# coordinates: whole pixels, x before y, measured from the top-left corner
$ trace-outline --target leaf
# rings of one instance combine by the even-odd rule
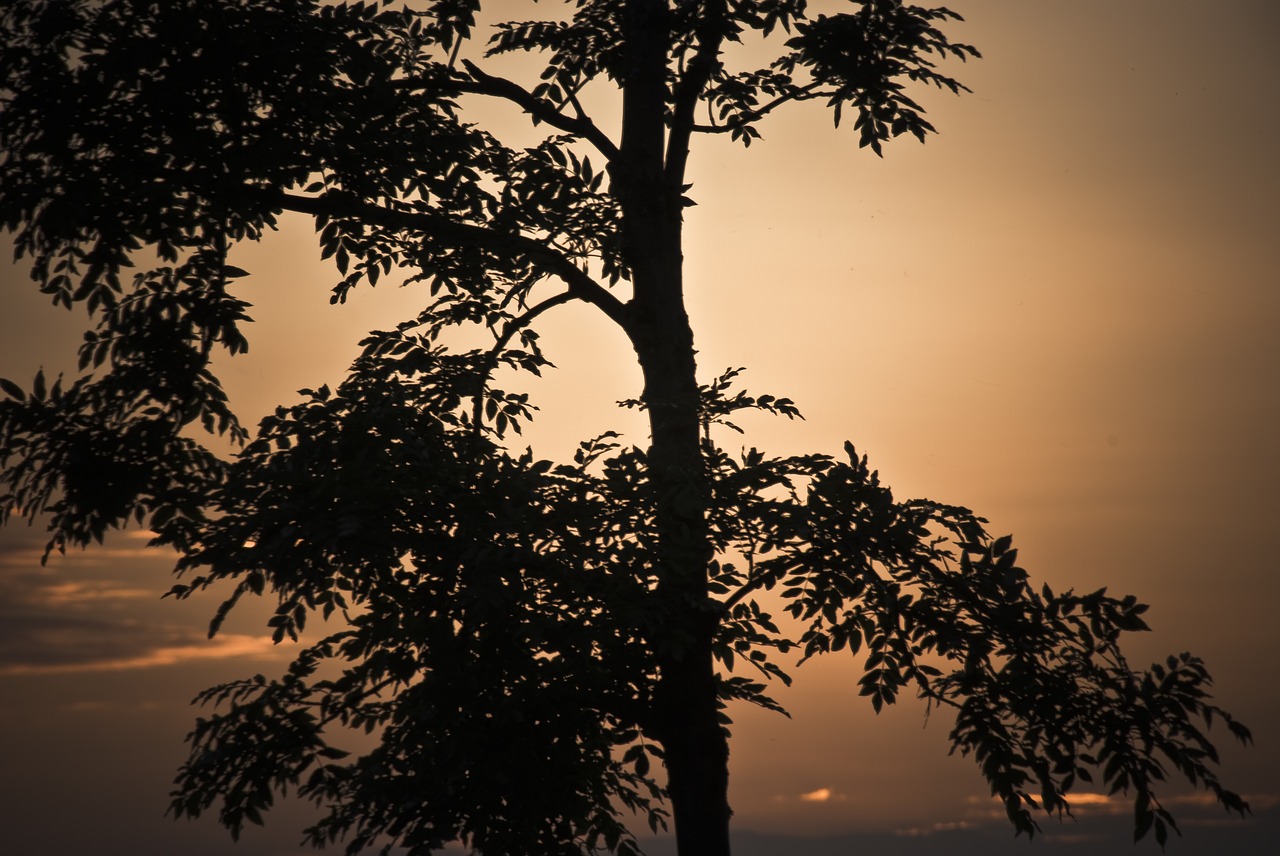
[[[1140,841],[1150,830],[1156,819],[1155,813],[1151,810],[1149,796],[1144,793],[1140,793],[1135,803],[1135,817],[1134,842]]]
[[[12,381],[4,378],[0,378],[0,389],[10,397],[18,401],[26,401],[26,395],[22,388]]]

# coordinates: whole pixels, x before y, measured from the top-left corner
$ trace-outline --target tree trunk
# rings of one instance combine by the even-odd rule
[[[720,616],[707,588],[712,553],[707,518],[710,491],[701,450],[700,399],[692,334],[683,303],[678,202],[673,216],[639,216],[627,225],[645,229],[648,252],[633,267],[634,298],[629,328],[644,378],[643,398],[650,424],[649,472],[657,529],[657,612],[661,617],[660,638],[651,638],[660,668],[654,701],[655,735],[664,749],[679,856],[729,856],[728,741],[719,721],[712,643]]]
[[[729,856],[728,739],[720,724],[712,644],[718,620],[716,605],[707,591],[709,563],[712,555],[706,520],[708,490],[699,444],[698,398],[691,337],[679,335],[689,327],[671,316],[654,339],[662,343],[644,347],[641,360],[646,380],[644,398],[648,406],[652,439],[649,460],[658,531],[658,610],[664,620],[661,639],[652,639],[660,668],[654,700],[655,734],[664,750],[678,849],[680,856]],[[683,314],[683,308],[676,304],[668,315]]]
[[[644,400],[650,422],[649,468],[657,528],[657,613],[663,617],[659,638],[651,638],[660,671],[653,701],[653,731],[664,750],[679,856],[729,856],[728,743],[719,721],[712,643],[718,619],[715,602],[708,595],[708,573],[712,553],[707,520],[709,490],[700,444],[700,404],[693,339],[683,300],[680,177],[668,175],[665,167],[668,25],[667,5],[649,0],[628,0],[625,15],[627,57],[620,156],[610,165],[611,185],[623,210],[622,237],[632,276],[633,298],[629,306],[628,330],[644,376]]]

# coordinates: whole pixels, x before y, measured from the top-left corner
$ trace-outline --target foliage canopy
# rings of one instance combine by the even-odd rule
[[[735,699],[779,710],[768,684],[788,681],[785,661],[848,649],[862,659],[861,691],[878,712],[906,690],[954,713],[953,748],[974,758],[1019,833],[1037,829],[1033,810],[1062,814],[1078,781],[1135,794],[1136,834],[1164,840],[1174,821],[1155,791],[1171,769],[1242,814],[1247,807],[1215,777],[1216,751],[1201,728],[1219,717],[1241,741],[1249,732],[1209,701],[1204,665],[1189,654],[1134,671],[1119,650],[1121,634],[1146,629],[1136,598],[1033,589],[1008,537],[992,538],[970,510],[926,500],[897,500],[851,445],[841,457],[729,454],[715,438],[744,409],[799,416],[791,400],[736,391],[737,369],[700,385],[683,300],[680,228],[688,200],[687,153],[696,135],[723,134],[750,146],[773,111],[804,100],[824,105],[877,155],[892,138],[933,133],[908,85],[963,91],[936,63],[978,56],[937,29],[960,16],[891,0],[866,0],[810,17],[802,0],[577,0],[558,19],[497,22],[486,48],[475,45],[479,0],[337,3],[297,0],[17,0],[0,13],[0,219],[54,304],[85,307],[96,321],[81,346],[78,377],[0,383],[0,466],[4,515],[45,516],[51,551],[102,540],[107,531],[137,522],[178,553],[176,597],[229,585],[211,634],[243,595],[272,595],[275,640],[298,639],[311,615],[343,618],[341,629],[308,642],[284,675],[218,685],[199,697],[216,710],[196,723],[171,807],[179,817],[215,809],[234,834],[291,789],[324,809],[307,840],[428,852],[459,839],[483,854],[633,852],[632,812],[658,829],[673,815],[682,852],[728,854],[726,703]],[[211,367],[215,354],[244,352],[248,305],[236,295],[230,248],[271,231],[284,210],[313,216],[322,253],[342,272],[331,299],[396,272],[424,293],[424,310],[392,330],[371,332],[346,380],[280,407],[251,434],[237,420]],[[569,302],[586,302],[631,340],[646,381],[640,399],[652,432],[644,450],[608,434],[583,442],[572,462],[552,463],[506,446],[533,412],[526,393],[499,390],[496,380],[546,369],[535,321]],[[545,136],[521,149],[465,119],[478,98],[513,102]],[[483,70],[505,54],[531,54],[539,65],[531,86]],[[724,48],[742,40],[774,48],[763,68],[731,69]],[[582,105],[603,90],[622,100],[621,128],[603,129]],[[488,336],[478,347],[450,346],[459,327]],[[373,735],[372,750],[347,754],[351,730]],[[215,453],[219,435],[241,447],[232,458]]]

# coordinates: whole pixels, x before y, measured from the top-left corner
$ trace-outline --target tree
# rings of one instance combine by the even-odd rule
[[[715,440],[743,409],[799,416],[791,400],[736,390],[737,370],[699,383],[681,268],[689,148],[696,135],[725,134],[750,146],[772,112],[809,100],[850,116],[861,147],[934,132],[907,86],[965,89],[934,63],[978,55],[939,30],[958,15],[888,0],[857,2],[838,14],[808,16],[801,0],[580,0],[560,20],[498,23],[487,46],[475,46],[477,0],[435,0],[410,7],[311,0],[18,0],[1,13],[0,219],[53,303],[91,312],[77,378],[0,384],[0,466],[7,491],[2,514],[47,515],[50,552],[102,540],[108,530],[143,523],[179,555],[174,597],[230,585],[210,632],[245,594],[274,596],[273,636],[298,639],[311,615],[344,618],[342,629],[308,643],[284,675],[215,686],[200,697],[216,710],[196,724],[171,808],[179,817],[214,809],[234,835],[290,788],[324,809],[306,837],[315,844],[398,844],[422,854],[458,838],[485,854],[631,852],[630,812],[656,827],[672,816],[681,853],[728,854],[728,701],[778,708],[767,684],[788,679],[780,661],[847,649],[863,657],[861,690],[878,712],[906,688],[954,714],[953,747],[974,757],[1019,833],[1037,829],[1033,810],[1064,814],[1077,778],[1135,794],[1135,833],[1164,841],[1174,821],[1155,791],[1170,767],[1241,814],[1247,806],[1219,783],[1205,726],[1220,718],[1241,741],[1249,732],[1209,700],[1204,666],[1189,654],[1134,671],[1120,653],[1120,634],[1145,628],[1136,598],[1033,589],[1008,537],[991,538],[972,511],[929,500],[898,501],[851,445],[842,457],[730,455]],[[247,305],[235,295],[234,244],[260,238],[285,210],[314,217],[322,253],[342,271],[332,300],[397,271],[426,293],[427,308],[392,330],[371,332],[347,379],[280,408],[251,435],[237,421],[211,367],[215,352],[243,352]],[[527,394],[498,388],[547,367],[535,328],[543,314],[573,301],[593,306],[635,346],[649,431],[644,450],[608,434],[584,442],[572,462],[557,464],[506,447],[533,411]],[[520,149],[465,121],[469,104],[491,97],[519,106],[542,139]],[[773,61],[761,69],[731,69],[726,48],[744,39],[774,46]],[[491,63],[520,52],[537,57],[542,71],[530,86],[496,75]],[[620,129],[599,125],[586,105],[606,93],[621,98]],[[762,593],[782,598],[786,615],[774,622]],[[352,752],[351,733],[364,731],[374,748]],[[241,446],[230,458],[214,452],[223,437]]]

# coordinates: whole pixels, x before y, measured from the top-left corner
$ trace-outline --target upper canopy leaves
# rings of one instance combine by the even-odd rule
[[[0,12],[0,226],[14,231],[17,253],[31,257],[33,276],[57,304],[82,304],[102,320],[86,340],[82,366],[104,373],[69,386],[74,421],[50,423],[33,399],[3,404],[0,428],[12,448],[38,449],[37,433],[63,423],[67,441],[120,433],[125,420],[149,423],[148,449],[177,448],[179,432],[193,423],[242,439],[209,362],[216,348],[242,352],[246,304],[232,296],[231,280],[245,274],[227,260],[236,240],[260,237],[286,208],[315,216],[322,256],[332,258],[342,276],[332,298],[340,302],[359,281],[377,282],[393,270],[427,284],[438,299],[427,312],[432,325],[476,324],[492,329],[497,351],[520,345],[540,360],[525,328],[541,311],[572,299],[594,303],[614,322],[629,330],[627,304],[607,290],[631,275],[616,175],[628,175],[615,142],[584,113],[576,94],[597,80],[626,83],[622,0],[578,1],[566,21],[499,25],[487,55],[530,50],[546,57],[541,81],[531,88],[485,73],[464,51],[481,4],[472,0],[440,0],[402,9],[383,3],[323,3],[318,0],[106,0],[16,0]],[[668,42],[666,100],[673,205],[685,204],[681,141],[694,131],[731,132],[749,141],[760,118],[787,101],[818,97],[858,105],[864,144],[927,127],[902,91],[902,80],[954,83],[932,72],[928,55],[973,53],[950,43],[931,24],[952,14],[883,2],[859,3],[857,11],[805,22],[803,2],[676,3],[664,18]],[[165,508],[164,483],[121,478],[82,503],[70,451],[48,448],[14,478],[25,510],[36,514],[62,485],[67,512],[56,512],[55,547],[101,537],[105,529]],[[460,99],[479,95],[511,100],[552,131],[537,145],[516,149],[466,122]],[[722,61],[725,41],[795,32],[771,71],[734,75]],[[535,288],[551,279],[562,283],[562,295],[531,304]],[[699,101],[721,114],[715,127],[692,123]],[[127,278],[122,270],[157,258],[167,266]],[[791,79],[804,67],[813,73],[809,83]]]
[[[601,186],[609,161],[586,171],[570,147],[584,137],[611,161],[618,150],[582,110],[576,94],[600,77],[622,84],[625,72],[621,0],[580,1],[567,21],[500,24],[487,54],[534,50],[547,56],[541,82],[529,89],[489,75],[459,53],[472,34],[479,2],[450,0],[395,10],[387,3],[322,3],[317,0],[210,2],[206,0],[17,0],[4,11],[0,127],[0,226],[17,231],[18,252],[33,255],[36,279],[60,303],[87,301],[90,309],[113,304],[124,287],[117,272],[145,247],[169,261],[188,251],[261,234],[291,202],[280,193],[297,187],[332,203],[306,206],[324,217],[343,273],[350,258],[361,272],[345,285],[405,264],[455,284],[498,275],[523,280],[515,269],[511,243],[484,247],[477,232],[443,229],[450,223],[471,223],[495,234],[531,236],[569,261],[599,260],[608,281],[626,273],[607,225],[619,217]],[[838,113],[845,104],[857,108],[864,146],[901,134],[932,130],[902,85],[916,79],[958,89],[960,84],[933,71],[929,55],[973,56],[973,48],[951,44],[930,22],[956,15],[877,0],[851,12],[804,21],[804,2],[679,3],[666,16],[672,139],[690,131],[695,102],[704,99],[720,123],[696,129],[756,137],[758,119],[785,101],[825,96]],[[465,92],[513,99],[539,119],[570,133],[527,152],[513,151],[460,119],[457,98]],[[725,67],[719,48],[753,30],[767,36],[778,27],[797,32],[769,72],[736,73]],[[382,223],[367,210],[358,226],[345,216],[344,197],[376,204],[388,212]],[[798,69],[809,69],[812,81],[795,80]]]

